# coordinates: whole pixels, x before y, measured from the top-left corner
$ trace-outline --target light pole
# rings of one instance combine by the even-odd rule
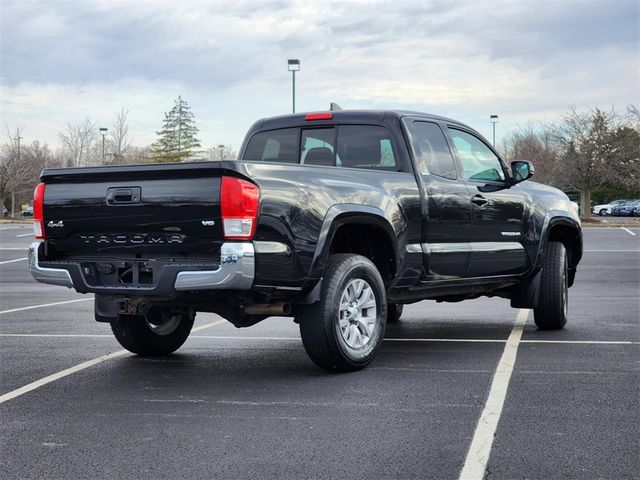
[[[17,151],[17,160],[18,168],[21,168],[20,164],[21,162],[21,146],[20,142],[22,138],[20,135],[20,128],[16,129]],[[11,216],[14,217],[15,215],[15,188],[13,188],[11,194]]]
[[[218,146],[220,157],[221,162],[223,159],[224,148],[225,146],[223,144],[219,144]]]
[[[105,162],[105,137],[108,130],[108,128],[104,127],[100,127],[102,128],[99,128],[100,133],[102,136],[102,155],[103,165]]]
[[[492,123],[493,131],[493,145],[495,149],[495,141],[496,143],[495,136],[496,124],[498,121],[498,115],[496,114],[492,114],[494,115],[490,115],[490,122]]]
[[[296,59],[288,59],[288,71],[292,71],[292,113],[295,113],[295,73],[300,70],[300,60]]]

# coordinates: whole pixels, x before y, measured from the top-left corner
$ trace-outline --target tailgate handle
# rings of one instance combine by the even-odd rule
[[[141,204],[141,187],[114,187],[108,189],[107,192],[106,201],[107,205],[124,205]]]

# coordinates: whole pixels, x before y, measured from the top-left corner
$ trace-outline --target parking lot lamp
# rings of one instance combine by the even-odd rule
[[[300,60],[296,59],[288,59],[288,71],[292,71],[292,113],[295,113],[295,73],[300,70]]]
[[[104,127],[100,127],[102,128],[99,128],[100,133],[102,136],[102,157],[103,165],[105,162],[105,137],[108,130],[108,128]]]
[[[498,121],[498,115],[496,114],[492,114],[494,115],[490,115],[490,122],[492,123],[493,131],[493,145],[495,149],[495,141],[496,143],[495,136],[496,124]]]

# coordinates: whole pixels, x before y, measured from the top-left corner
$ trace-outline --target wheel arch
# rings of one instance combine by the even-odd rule
[[[569,271],[569,286],[573,285],[578,264],[582,258],[583,250],[582,232],[580,222],[564,213],[549,217],[545,220],[545,224],[538,254],[537,265],[541,266],[549,242],[559,242],[563,244],[567,252]]]
[[[310,279],[319,279],[330,255],[336,253],[351,253],[360,254],[370,259],[377,267],[387,288],[398,272],[399,260],[398,246],[395,231],[392,224],[381,209],[371,206],[352,204],[339,204],[331,207],[324,218],[314,255],[311,270]]]

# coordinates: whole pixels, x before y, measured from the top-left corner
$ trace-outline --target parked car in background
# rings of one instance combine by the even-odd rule
[[[634,200],[618,207],[616,207],[617,215],[620,216],[632,216],[635,209],[640,206],[640,200]]]
[[[7,208],[3,206],[2,215],[3,217],[7,217],[9,214],[8,210]]]
[[[603,204],[597,205],[593,207],[592,212],[600,216],[605,216],[613,214],[612,210],[616,207],[625,204],[630,200],[615,200],[607,204]]]
[[[634,208],[631,213],[632,216],[636,217],[640,217],[640,203],[634,207]]]
[[[615,216],[616,217],[621,216],[621,209],[628,204],[632,202],[632,200],[628,200],[623,203],[615,206],[611,209],[611,216]]]
[[[33,217],[33,207],[28,207],[28,208],[22,211],[21,214],[22,217]]]

